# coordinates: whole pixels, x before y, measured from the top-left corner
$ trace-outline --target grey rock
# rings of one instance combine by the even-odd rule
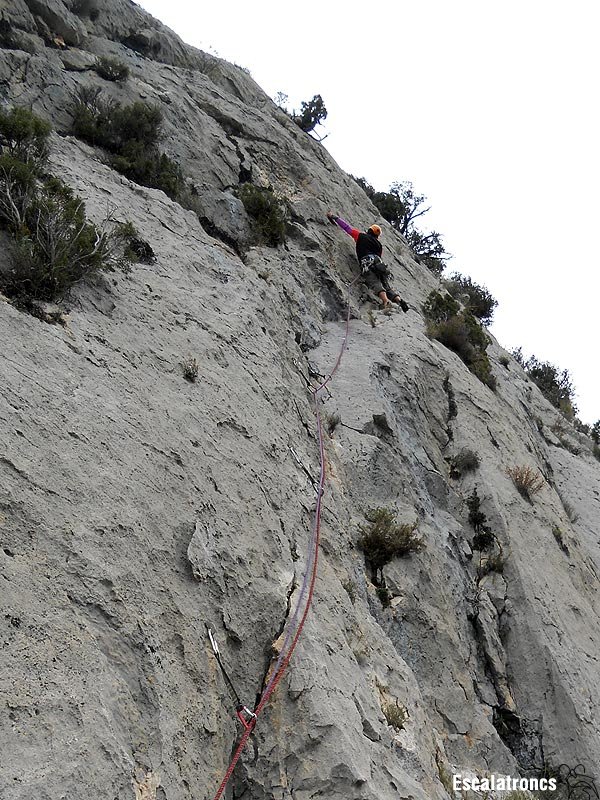
[[[80,20],[70,12],[61,0],[25,0],[26,4],[32,13],[39,16],[46,24],[53,34],[63,39],[66,45],[79,46],[87,35],[87,30]]]
[[[0,591],[2,601],[0,691],[7,704],[0,718],[0,794],[10,800],[133,796],[150,800],[212,796],[239,735],[232,696],[207,641],[205,624],[212,626],[237,694],[251,707],[277,655],[305,573],[319,462],[310,383],[329,374],[341,348],[350,308],[349,336],[339,369],[323,394],[322,410],[343,420],[325,440],[327,471],[318,580],[303,635],[235,773],[236,793],[257,798],[444,799],[438,763],[475,772],[517,772],[542,752],[553,763],[585,763],[592,774],[600,762],[598,544],[600,469],[589,447],[569,431],[566,439],[582,449],[577,456],[551,435],[557,413],[519,370],[498,367],[502,350],[495,341],[489,348],[499,388],[492,394],[452,352],[427,337],[419,307],[439,281],[412,258],[404,239],[384,224],[386,256],[411,313],[381,316],[358,280],[352,243],[323,219],[329,207],[358,224],[371,220],[375,209],[319,144],[298,129],[241,69],[189,48],[132,2],[107,0],[96,8],[44,3],[64,20],[79,7],[73,37],[87,34],[76,51],[0,49],[0,75],[7,102],[27,106],[54,123],[50,168],[84,198],[89,216],[100,223],[111,206],[121,221],[130,220],[156,253],[156,260],[75,288],[62,325],[48,325],[0,298]],[[124,104],[145,97],[164,111],[164,146],[198,191],[198,214],[124,178],[103,164],[103,154],[69,136],[72,99],[78,87],[100,85],[85,61],[104,54],[127,61],[132,77],[122,85],[102,85],[107,95]],[[402,522],[418,521],[425,548],[383,568],[392,607],[382,609],[358,543],[366,507],[390,506]],[[285,247],[248,247],[253,228],[231,189],[248,177],[288,198],[291,222]],[[503,571],[481,576],[464,503],[476,484],[505,559]],[[544,471],[548,482],[531,505],[522,499],[506,475],[506,467],[527,462]],[[481,467],[458,480],[450,480],[446,458],[464,446],[478,453]],[[29,7],[17,0],[0,8],[16,34],[37,35]],[[388,725],[382,708],[386,699],[407,709],[401,732]],[[185,382],[180,363],[191,356],[199,363],[198,381]],[[568,556],[551,535],[557,523],[570,543]],[[458,413],[449,420],[447,382],[452,386]],[[0,270],[11,266],[6,246],[0,247]],[[571,522],[557,490],[580,516]],[[508,736],[499,721],[515,726]]]
[[[242,203],[236,196],[229,192],[213,191],[201,193],[196,198],[197,204],[196,208],[201,222],[208,232],[220,238],[227,243],[232,244],[237,250],[242,251],[247,248],[253,237],[250,221]]]
[[[97,62],[96,57],[82,50],[68,49],[60,53],[60,58],[66,70],[77,72],[84,72],[94,68]]]

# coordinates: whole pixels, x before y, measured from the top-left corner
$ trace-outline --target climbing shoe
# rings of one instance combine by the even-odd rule
[[[408,312],[409,308],[409,305],[402,299],[398,300],[398,304],[404,313]]]

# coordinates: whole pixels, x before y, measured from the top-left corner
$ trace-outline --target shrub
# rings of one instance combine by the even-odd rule
[[[265,243],[270,246],[275,247],[285,241],[286,219],[286,210],[284,205],[276,196],[272,188],[260,187],[250,183],[244,183],[237,187],[236,194],[241,199],[248,214],[255,221],[255,229],[258,241]]]
[[[544,396],[569,420],[573,420],[577,411],[577,408],[574,401],[575,391],[570,374],[566,369],[561,370],[549,362],[541,362],[534,355],[525,360],[521,347],[512,351],[512,355],[523,368],[527,374],[538,387]]]
[[[423,546],[423,541],[416,533],[418,520],[412,524],[396,523],[393,510],[381,506],[370,510],[364,514],[369,525],[360,525],[361,536],[358,542],[375,577],[383,568],[387,564],[392,560],[421,550]]]
[[[590,432],[590,436],[592,440],[596,445],[600,444],[600,419],[592,425]]]
[[[467,305],[468,310],[485,325],[490,325],[497,302],[486,288],[476,283],[469,276],[464,276],[459,273],[454,273],[449,280],[445,282],[445,286],[452,296],[456,298],[460,295],[467,295],[468,298]]]
[[[14,108],[8,112],[0,111],[0,152],[23,164],[40,164],[45,162],[49,151],[48,138],[51,131],[51,125],[24,108]]]
[[[128,239],[125,255],[130,261],[149,265],[156,262],[156,256],[150,244],[146,241],[138,236],[133,236]]]
[[[495,538],[487,524],[487,517],[481,510],[481,500],[475,487],[465,502],[469,510],[468,519],[469,523],[476,532],[472,542],[473,549],[481,551],[489,548],[493,545]]]
[[[453,456],[450,461],[450,471],[451,477],[457,478],[469,472],[474,471],[479,467],[480,463],[478,455],[473,451],[467,448],[463,448],[460,452]]]
[[[97,74],[102,78],[108,81],[123,81],[127,79],[130,73],[129,68],[124,62],[119,61],[116,59],[104,56],[99,59],[94,68]]]
[[[31,300],[54,300],[64,298],[75,283],[100,271],[114,268],[123,261],[124,239],[110,215],[99,228],[86,219],[84,202],[63,182],[45,172],[49,126],[29,113],[0,113],[0,223],[11,235],[15,244],[15,258],[11,269],[2,275],[2,289],[7,296],[18,301],[19,308],[34,310]]]
[[[37,184],[23,209],[23,222],[21,228],[13,230],[16,246],[16,261],[12,269],[4,276],[3,289],[6,295],[12,298],[28,298],[46,301],[64,299],[75,284],[100,272],[122,264],[123,241],[117,228],[111,229],[112,219],[107,219],[100,228],[86,219],[84,202],[73,193],[71,189],[54,177]],[[0,177],[0,194],[4,193]]]
[[[327,111],[321,95],[317,94],[309,101],[302,101],[299,114],[294,114],[293,118],[296,124],[305,132],[311,132],[319,124],[327,118]]]
[[[489,343],[489,338],[475,317],[468,311],[460,312],[458,303],[448,294],[443,295],[434,290],[429,295],[423,306],[423,310],[428,322],[428,334],[456,353],[467,366],[471,372],[490,388],[495,390],[497,383],[492,373],[491,363],[485,351]]]
[[[486,527],[474,535],[472,542],[472,548],[477,551],[484,551],[492,548],[495,541],[494,536],[489,528]]]
[[[515,486],[519,492],[525,499],[530,500],[532,496],[540,491],[544,485],[545,481],[541,474],[536,470],[529,466],[523,465],[521,466],[517,465],[506,470],[508,476],[512,479]]]
[[[183,376],[188,382],[194,383],[198,376],[199,372],[199,368],[196,359],[191,356],[189,356],[181,362]]]
[[[438,323],[447,322],[458,314],[460,310],[460,305],[449,293],[443,294],[436,291],[431,291],[422,307],[427,319],[434,323]]]
[[[508,356],[504,355],[501,355],[499,359],[499,363],[503,366],[507,368],[509,367],[510,360]]]
[[[388,725],[398,731],[403,730],[408,719],[408,715],[407,710],[397,702],[393,703],[390,701],[383,701],[382,710]]]
[[[381,586],[377,586],[376,591],[377,596],[383,608],[389,608],[391,605],[391,595],[387,587],[383,585],[379,585]]]
[[[101,147],[111,154],[109,162],[113,168],[139,184],[164,191],[171,199],[178,199],[185,187],[183,175],[179,164],[158,149],[158,144],[162,137],[162,111],[157,107],[139,101],[125,107],[111,99],[105,99],[100,89],[83,89],[79,91],[73,110],[73,134],[92,145]]]

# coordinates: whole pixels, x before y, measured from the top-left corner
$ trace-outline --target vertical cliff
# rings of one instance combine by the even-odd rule
[[[453,352],[428,337],[420,306],[440,281],[414,259],[399,234],[382,221],[361,188],[240,69],[188,47],[157,21],[127,0],[0,0],[0,99],[4,107],[27,107],[52,123],[50,168],[84,198],[89,216],[100,223],[110,207],[118,220],[132,222],[157,259],[75,287],[64,326],[46,324],[0,296],[0,406],[1,794],[7,800],[103,797],[148,800],[212,797],[240,732],[233,713],[235,704],[209,646],[205,624],[213,626],[234,685],[252,707],[301,584],[314,510],[318,451],[309,383],[316,374],[327,375],[339,354],[349,299],[349,345],[323,406],[329,425],[321,559],[314,603],[295,656],[234,775],[230,796],[258,800],[446,798],[451,772],[527,774],[549,765],[585,763],[591,775],[600,763],[598,545],[600,470],[588,440],[562,418],[495,341],[488,349],[497,386],[494,392],[476,378]],[[140,100],[160,106],[164,119],[164,151],[179,162],[195,198],[195,211],[122,176],[107,163],[106,154],[71,135],[73,101],[81,87],[96,87],[122,105]],[[411,311],[381,315],[360,282],[345,288],[357,276],[352,242],[324,221],[330,207],[361,227],[379,221],[388,262]],[[417,522],[425,547],[384,567],[386,603],[358,544],[367,509],[392,508],[401,522]],[[274,248],[253,244],[254,222],[234,192],[241,181],[271,188],[289,207],[285,243]],[[474,549],[466,502],[476,488],[502,558],[494,564]],[[521,464],[536,468],[544,478],[543,488],[529,500],[518,493],[506,470]],[[108,82],[93,69],[102,56],[117,58],[130,68],[126,82]],[[478,469],[460,474],[450,463],[465,448],[478,454]],[[199,364],[196,382],[184,381],[180,362],[192,358]]]

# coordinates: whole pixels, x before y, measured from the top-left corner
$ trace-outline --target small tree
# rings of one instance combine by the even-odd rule
[[[299,114],[294,114],[293,118],[297,125],[305,132],[311,132],[319,124],[327,118],[327,111],[321,95],[317,94],[309,101],[302,101]]]
[[[441,234],[435,231],[426,233],[416,228],[415,220],[429,212],[430,207],[423,207],[426,200],[425,196],[415,193],[413,185],[410,181],[396,182],[392,183],[388,192],[375,191],[373,187],[363,178],[354,178],[376,206],[386,220],[404,236],[419,262],[424,264],[435,274],[440,275],[445,267],[445,263],[450,257],[443,244]]]
[[[447,289],[454,298],[464,294],[468,296],[467,306],[469,311],[481,321],[484,325],[490,325],[497,302],[487,288],[476,283],[469,276],[464,276],[459,273],[453,273],[450,278],[445,284]]]

